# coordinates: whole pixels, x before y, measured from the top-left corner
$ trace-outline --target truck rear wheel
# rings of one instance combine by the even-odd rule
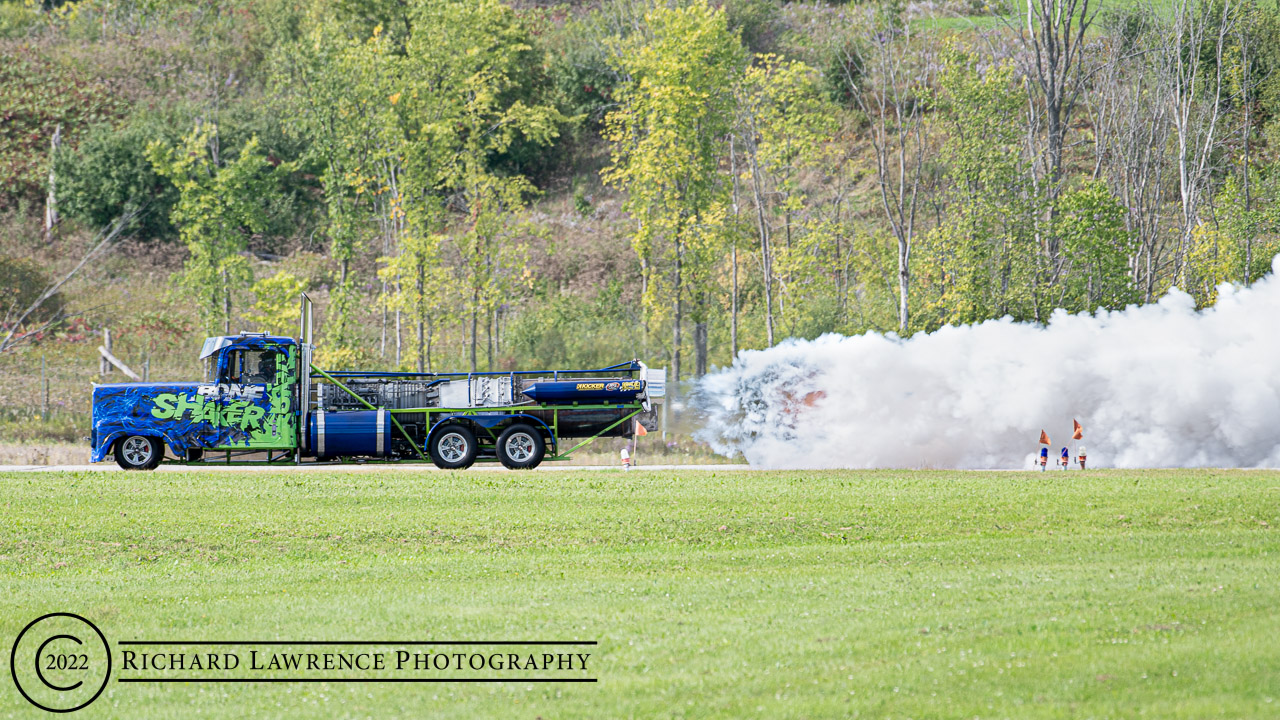
[[[525,424],[516,424],[509,427],[499,436],[496,449],[498,458],[504,466],[510,469],[534,469],[542,460],[545,453],[545,442],[541,433],[532,426]]]
[[[429,451],[432,460],[436,466],[442,469],[463,469],[471,466],[477,457],[478,447],[474,434],[467,428],[459,424],[451,424],[436,430]]]
[[[129,435],[118,440],[115,445],[115,457],[118,465],[124,470],[154,470],[163,458],[163,446],[157,438],[139,435]]]

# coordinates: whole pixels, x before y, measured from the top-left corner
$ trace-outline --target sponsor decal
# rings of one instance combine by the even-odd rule
[[[212,398],[223,397],[223,398],[257,400],[262,397],[265,389],[264,385],[224,384],[208,384],[198,386],[197,391],[199,395]]]

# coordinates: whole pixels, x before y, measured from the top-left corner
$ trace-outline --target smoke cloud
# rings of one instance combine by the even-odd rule
[[[1033,468],[1042,427],[1051,436],[1050,468],[1063,448],[1086,445],[1089,467],[1280,467],[1280,256],[1273,263],[1273,274],[1248,289],[1223,285],[1216,306],[1197,312],[1190,296],[1175,290],[1154,304],[1089,315],[1056,311],[1046,327],[998,319],[971,326],[951,326],[903,340],[893,335],[824,336],[812,341],[790,340],[767,350],[743,352],[733,366],[702,379],[692,400],[704,423],[696,435],[724,455],[741,452],[752,465],[773,468]],[[1083,424],[1084,440],[1071,442],[1072,418]]]

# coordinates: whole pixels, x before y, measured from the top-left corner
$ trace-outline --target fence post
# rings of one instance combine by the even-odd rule
[[[112,343],[109,327],[103,327],[103,346],[108,353],[112,352]],[[100,358],[100,375],[105,376],[111,371],[111,365],[105,356]]]
[[[47,377],[46,358],[42,352],[41,361],[41,379],[42,401],[41,418],[42,422],[47,423],[49,411],[49,381]]]

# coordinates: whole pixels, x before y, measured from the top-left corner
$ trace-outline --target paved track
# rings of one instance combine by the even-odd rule
[[[193,470],[218,472],[237,471],[304,472],[368,472],[379,471],[422,472],[443,472],[432,465],[424,463],[408,463],[404,464],[388,463],[307,463],[300,465],[285,463],[271,466],[257,465],[220,465],[211,463],[191,466],[175,465],[162,465],[154,472],[188,472]],[[113,461],[95,464],[43,466],[37,465],[0,465],[0,473],[11,472],[124,472]],[[716,465],[639,465],[632,470],[751,470],[750,466],[743,464],[720,464]],[[610,470],[623,471],[620,465],[567,465],[549,462],[540,466],[537,471],[582,470]],[[484,471],[517,472],[507,470],[497,463],[484,463],[471,467],[469,471]]]

